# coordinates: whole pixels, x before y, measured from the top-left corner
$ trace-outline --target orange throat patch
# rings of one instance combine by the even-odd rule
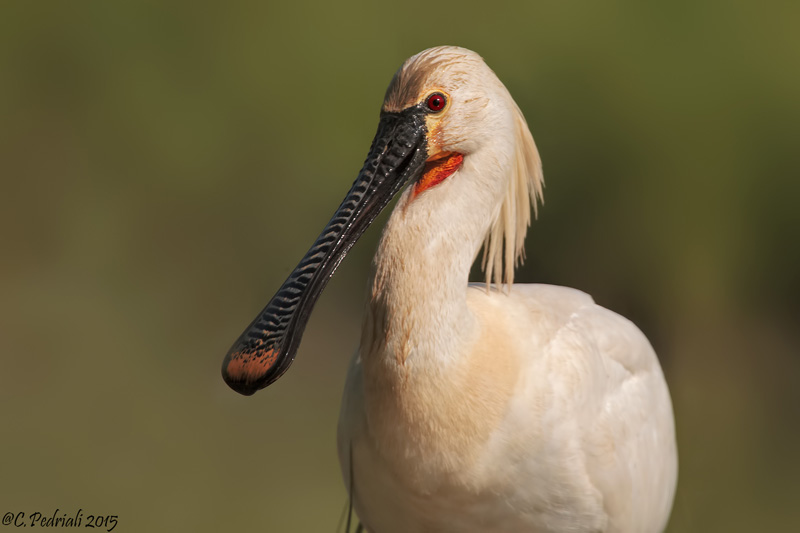
[[[426,162],[424,172],[420,179],[414,185],[412,197],[415,197],[422,192],[440,183],[457,171],[463,163],[463,154],[452,152],[444,152],[433,157]]]

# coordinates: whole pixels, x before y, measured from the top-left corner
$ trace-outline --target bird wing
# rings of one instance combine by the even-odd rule
[[[476,294],[470,300],[480,300],[486,326],[497,320],[509,322],[519,341],[517,349],[524,360],[516,393],[509,407],[509,415],[496,440],[506,443],[497,453],[509,454],[508,444],[525,440],[516,446],[531,478],[549,479],[548,486],[534,488],[520,494],[520,501],[539,501],[559,520],[559,515],[581,511],[583,523],[592,522],[592,516],[605,531],[661,531],[669,515],[677,474],[677,457],[671,401],[658,358],[646,337],[631,321],[598,305],[585,293],[569,288],[546,285],[515,285],[508,293],[493,291],[485,298]]]

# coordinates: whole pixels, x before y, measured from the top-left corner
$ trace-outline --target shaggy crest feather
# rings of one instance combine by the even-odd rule
[[[508,182],[506,195],[500,208],[486,235],[483,252],[482,267],[486,274],[487,291],[493,282],[502,287],[504,283],[509,291],[514,279],[514,268],[521,264],[525,257],[524,240],[531,221],[530,208],[532,203],[534,210],[534,217],[538,215],[537,202],[543,202],[543,190],[544,182],[541,161],[538,151],[525,119],[520,109],[509,95],[515,115],[515,160]]]

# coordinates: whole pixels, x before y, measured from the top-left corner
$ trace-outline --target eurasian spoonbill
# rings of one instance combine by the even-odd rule
[[[339,423],[338,444],[343,476],[359,518],[370,533],[601,532],[645,533],[664,530],[670,513],[677,479],[677,453],[670,396],[659,362],[648,340],[630,321],[594,303],[591,297],[575,289],[543,285],[512,285],[515,265],[521,258],[532,205],[541,197],[543,183],[539,155],[523,115],[503,84],[476,53],[458,47],[437,47],[409,58],[395,74],[386,92],[376,136],[360,174],[326,228],[270,302],[234,344],[223,363],[223,377],[234,390],[249,395],[278,379],[292,362],[314,303],[346,253],[395,194],[403,191],[380,239],[369,287],[361,340],[347,376]],[[469,269],[483,246],[487,285],[469,285]]]

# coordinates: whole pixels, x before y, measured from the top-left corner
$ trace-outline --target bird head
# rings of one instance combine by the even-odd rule
[[[382,109],[382,114],[415,113],[423,118],[425,130],[426,165],[402,202],[407,204],[418,200],[418,195],[441,184],[463,165],[472,166],[473,172],[460,174],[437,194],[447,195],[450,202],[460,197],[480,197],[491,206],[488,216],[490,223],[485,233],[483,265],[487,283],[513,284],[514,268],[522,258],[524,238],[530,222],[530,205],[536,213],[537,202],[542,198],[543,180],[539,155],[524,117],[505,86],[477,53],[460,47],[444,46],[426,50],[406,60],[394,76],[387,90]],[[475,206],[477,202],[469,199],[463,203]]]
[[[330,278],[349,250],[381,211],[397,193],[411,183],[401,201],[407,206],[417,202],[424,204],[450,187],[450,194],[480,198],[491,205],[484,258],[488,281],[511,283],[515,261],[520,257],[524,235],[530,220],[530,205],[541,193],[542,181],[539,157],[524,118],[505,87],[477,53],[461,48],[448,46],[429,49],[409,58],[394,75],[385,95],[377,131],[365,162],[350,190],[324,230],[269,303],[240,336],[225,357],[222,371],[225,381],[237,392],[249,395],[277,380],[291,366],[313,306]],[[471,172],[458,172],[463,166],[472,166]]]

